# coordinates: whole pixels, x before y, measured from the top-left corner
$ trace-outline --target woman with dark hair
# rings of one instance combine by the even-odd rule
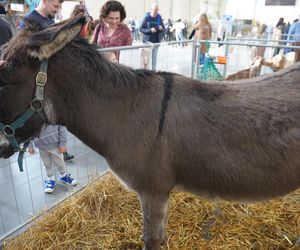
[[[113,47],[131,45],[132,41],[131,31],[123,21],[126,17],[126,13],[124,7],[120,2],[112,0],[108,0],[102,7],[100,13],[100,23],[96,27],[94,31],[93,40],[92,42],[102,48],[109,47]],[[119,60],[119,52],[115,52],[117,60]]]

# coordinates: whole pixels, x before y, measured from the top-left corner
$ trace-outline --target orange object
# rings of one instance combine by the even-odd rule
[[[217,59],[218,63],[222,64],[226,64],[227,62],[226,57],[224,56],[217,56]]]

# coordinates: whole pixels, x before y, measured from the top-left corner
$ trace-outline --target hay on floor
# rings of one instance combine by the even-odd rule
[[[212,203],[193,195],[182,192],[173,192],[170,202],[169,218],[167,228],[167,242],[161,249],[182,249],[186,250],[205,249],[267,249],[287,249],[291,250],[300,249],[295,243],[300,234],[300,189],[286,197],[268,202],[247,205],[225,202]],[[133,193],[123,188],[114,176],[108,174],[89,186],[79,194],[63,203],[53,210],[47,213],[24,233],[13,239],[5,241],[4,249],[104,249],[111,249],[130,250],[141,249],[143,245],[141,238],[142,230],[142,219],[140,207],[137,196]]]

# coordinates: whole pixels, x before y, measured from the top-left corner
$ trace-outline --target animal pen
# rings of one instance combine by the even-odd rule
[[[282,199],[260,204],[244,204],[221,202],[214,202],[210,203],[194,196],[183,193],[177,193],[172,198],[168,232],[170,236],[164,249],[249,249],[252,245],[253,249],[296,249],[295,240],[300,234],[300,195],[299,191]],[[24,162],[24,172],[19,172],[16,156],[6,160],[0,159],[0,174],[2,179],[0,193],[0,230],[1,242],[17,234],[33,222],[35,218],[46,211],[54,208],[69,196],[82,189],[90,182],[107,171],[108,166],[104,159],[82,143],[74,135],[69,134],[68,143],[69,150],[77,156],[73,161],[67,164],[69,170],[79,182],[78,187],[72,188],[58,187],[52,195],[46,195],[43,191],[43,180],[45,176],[38,154],[32,156],[26,155]],[[93,242],[90,247],[96,246],[101,249],[139,249],[142,241],[137,241],[142,231],[141,226],[135,220],[128,222],[132,218],[120,213],[133,212],[134,216],[139,217],[137,197],[121,188],[112,176],[106,176],[95,188],[101,197],[101,206],[109,201],[110,197],[116,197],[117,201],[106,206],[114,206],[122,212],[117,212],[104,208],[103,214],[108,213],[106,218],[101,217],[102,223],[108,227],[112,226],[117,232],[101,229],[104,233],[99,241],[103,241],[106,236],[110,242],[105,243]],[[200,67],[194,59],[198,57],[198,50],[199,44],[187,40],[182,48],[177,42],[163,43],[159,46],[156,70],[175,72],[190,77],[196,77]],[[212,58],[214,56],[217,67],[224,77],[244,69],[250,66],[254,47],[260,44],[247,43],[240,41],[211,42]],[[151,50],[158,45],[154,44],[147,45],[135,45],[130,47],[110,48],[99,50],[102,53],[120,50],[120,63],[136,68],[151,68]],[[274,45],[264,43],[266,48],[264,55],[266,59],[271,59]],[[261,74],[271,73],[270,66],[263,66],[260,71]],[[226,61],[221,63],[217,61],[218,56],[226,57]],[[123,199],[133,203],[132,207],[127,208]],[[77,205],[78,197],[68,201]],[[281,48],[300,48],[292,46],[277,46]],[[80,246],[69,239],[72,247]],[[110,224],[114,217],[121,219]],[[121,229],[114,226],[118,223],[122,224]],[[125,231],[134,231],[133,236]],[[118,201],[125,207],[117,206]],[[127,220],[125,228],[122,223]],[[118,237],[124,237],[124,242]],[[178,215],[176,209],[181,210]],[[108,216],[111,212],[115,216]],[[39,231],[44,229],[38,226]],[[111,236],[116,235],[117,240]],[[36,236],[31,232],[31,237]],[[112,241],[118,241],[119,245]],[[83,246],[87,248],[89,243]],[[220,42],[224,45],[219,47]]]

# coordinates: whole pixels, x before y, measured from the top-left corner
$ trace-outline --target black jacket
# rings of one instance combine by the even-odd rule
[[[1,46],[9,41],[12,37],[13,36],[12,31],[9,24],[7,22],[0,18],[0,46]]]
[[[148,11],[145,16],[143,20],[141,25],[140,32],[143,33],[143,41],[144,43],[148,42],[155,43],[159,43],[161,40],[161,38],[165,31],[165,27],[162,20],[161,16],[159,14],[155,17],[151,17],[150,13]],[[157,30],[157,32],[153,33],[151,32],[151,28],[156,28]],[[163,28],[163,30],[158,30],[157,27],[161,25]]]

